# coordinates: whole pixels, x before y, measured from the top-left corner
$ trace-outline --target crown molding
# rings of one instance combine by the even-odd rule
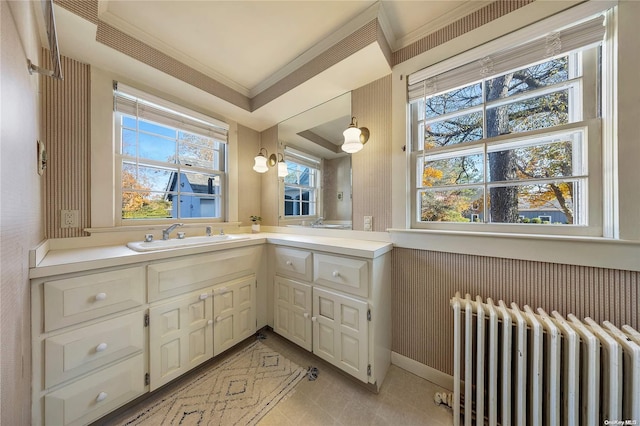
[[[108,11],[108,2],[113,0],[98,0],[98,16],[99,20],[165,54],[170,56],[187,66],[203,73],[213,79],[246,97],[250,97],[251,90],[215,70],[203,64],[196,59],[176,49],[134,26]]]
[[[378,17],[378,12],[381,4],[377,2],[355,17],[347,24],[341,27],[330,35],[304,52],[286,65],[258,84],[250,90],[249,97],[252,98],[272,86],[298,69],[307,63],[320,55],[339,42],[365,25]]]
[[[394,52],[410,45],[415,42],[424,38],[430,34],[453,23],[454,22],[465,17],[486,6],[493,2],[484,0],[482,1],[469,1],[454,9],[421,26],[417,29],[398,39],[394,40],[393,44],[390,43],[391,47]]]

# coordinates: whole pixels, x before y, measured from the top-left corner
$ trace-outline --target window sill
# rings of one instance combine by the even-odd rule
[[[545,262],[627,270],[640,271],[640,241],[619,240],[604,238],[590,237],[526,234],[440,230],[394,229],[388,229],[395,247],[454,253]]]

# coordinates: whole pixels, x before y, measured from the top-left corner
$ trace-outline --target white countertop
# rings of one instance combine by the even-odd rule
[[[374,258],[391,251],[393,245],[389,242],[362,240],[347,238],[312,236],[293,234],[267,233],[248,234],[248,239],[220,242],[204,246],[171,249],[148,252],[137,252],[128,248],[125,244],[48,250],[37,264],[30,269],[30,278],[37,278],[109,267],[120,266],[142,262],[166,259],[181,256],[205,253],[233,248],[257,245],[268,243],[357,257]]]

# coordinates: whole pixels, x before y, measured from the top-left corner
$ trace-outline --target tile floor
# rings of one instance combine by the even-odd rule
[[[444,390],[438,386],[400,368],[392,365],[378,394],[373,393],[325,362],[272,332],[263,332],[268,338],[262,341],[302,367],[314,366],[320,370],[316,381],[304,380],[297,385],[293,393],[275,407],[259,422],[259,426],[319,425],[323,426],[332,425],[387,425],[402,426],[425,425],[441,426],[453,424],[451,409],[436,405],[433,401],[434,392]]]
[[[433,401],[434,392],[445,390],[392,364],[378,394],[374,394],[359,382],[340,372],[334,367],[317,357],[269,330],[262,330],[265,339],[261,341],[279,352],[300,366],[306,368],[310,365],[319,369],[317,380],[311,381],[304,378],[289,395],[260,420],[257,426],[319,426],[342,425],[357,426],[382,425],[405,426],[444,426],[453,424],[452,410],[444,406],[438,406]],[[91,426],[108,426],[119,425],[137,412],[141,402],[136,401],[98,421]],[[160,398],[164,395],[171,393],[173,389],[199,373],[194,371],[173,382],[175,386],[169,386],[158,391],[150,398]],[[222,361],[226,355],[222,354],[212,365]],[[250,338],[245,343],[251,343]]]

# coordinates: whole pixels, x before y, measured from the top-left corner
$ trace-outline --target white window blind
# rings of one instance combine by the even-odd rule
[[[546,60],[579,49],[585,48],[602,42],[605,33],[604,16],[599,16],[565,29],[551,33],[520,45],[500,51],[464,65],[436,75],[428,68],[416,72],[408,76],[408,98],[409,102],[459,87],[495,75],[508,72],[523,66]]]
[[[285,160],[289,160],[298,164],[306,166],[315,169],[319,169],[321,164],[321,160],[315,156],[293,148],[289,146],[285,146]]]
[[[118,82],[114,82],[114,111],[127,114],[190,132],[213,138],[221,142],[227,142],[229,125],[223,122],[172,103],[163,99],[158,98]]]

